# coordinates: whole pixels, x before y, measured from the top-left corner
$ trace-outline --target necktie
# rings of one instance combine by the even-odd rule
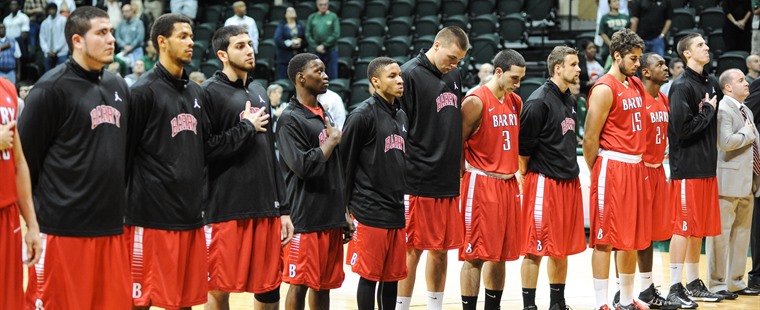
[[[758,150],[758,146],[756,142],[756,141],[752,143],[753,153],[753,170],[754,174],[759,175],[760,175],[760,151]],[[744,105],[740,106],[740,110],[745,121],[749,118],[748,117],[746,109]]]

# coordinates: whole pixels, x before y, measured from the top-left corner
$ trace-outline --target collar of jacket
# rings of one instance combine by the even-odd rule
[[[294,94],[291,98],[289,102],[289,106],[293,106],[295,108],[300,109],[300,110],[306,118],[318,118],[320,117],[310,111],[310,110],[297,100],[297,96]],[[328,115],[328,113],[327,112],[319,102],[318,102],[317,106],[323,111],[323,115]]]
[[[81,77],[94,82],[97,82],[101,80],[103,75],[104,69],[96,71],[90,71],[85,69],[81,66],[74,60],[70,57],[65,64],[76,74]]]
[[[703,84],[708,84],[709,80],[709,76],[705,73],[704,68],[702,73],[698,73],[689,67],[685,65],[685,70],[683,74],[685,74],[691,78],[692,79],[700,81]]]
[[[433,73],[439,78],[441,78],[443,74],[431,61],[427,58],[426,53],[429,49],[421,49],[420,53],[418,57],[422,66],[427,69]]]
[[[377,94],[377,91],[373,96],[374,99],[382,109],[389,113],[393,116],[395,117],[396,114],[400,108],[398,100],[393,101],[397,104],[392,104],[388,102],[383,98]]]
[[[186,70],[183,69],[182,72],[181,78],[177,78],[172,75],[159,61],[155,66],[155,70],[159,76],[167,81],[178,90],[182,90],[186,88],[189,80]]]
[[[215,72],[215,76],[221,81],[236,88],[247,88],[253,80],[253,76],[251,74],[247,74],[247,77],[244,82],[243,79],[239,78],[237,80],[233,81],[229,80],[229,77],[221,70],[219,70]]]
[[[563,103],[567,101],[571,94],[569,90],[569,87],[563,94],[559,88],[551,79],[547,79],[546,85],[547,83],[554,93],[555,92],[562,101]]]

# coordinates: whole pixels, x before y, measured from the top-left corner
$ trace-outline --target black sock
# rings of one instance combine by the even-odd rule
[[[463,310],[476,310],[476,307],[478,296],[461,296],[462,300],[462,304]]]
[[[500,301],[502,296],[503,290],[493,290],[485,289],[486,296],[485,301],[485,310],[499,310],[500,308]]]
[[[564,303],[564,294],[565,284],[550,284],[550,307],[556,304],[563,303]]]
[[[379,285],[377,294],[378,306],[379,310],[386,309],[391,310],[395,309],[396,305],[397,292],[398,288],[398,281],[392,282],[380,282]]]
[[[526,308],[531,306],[535,306],[535,304],[536,288],[522,288],[522,294],[524,306]]]
[[[367,309],[370,310],[374,310],[375,296],[375,290],[376,282],[366,279],[362,277],[359,282],[357,290],[357,304],[359,310],[363,310]]]

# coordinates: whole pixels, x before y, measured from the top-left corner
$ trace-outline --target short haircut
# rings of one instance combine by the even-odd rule
[[[637,70],[637,74],[639,78],[643,79],[643,69],[647,69],[651,63],[650,61],[650,57],[657,54],[655,53],[649,52],[651,53],[646,53],[641,56],[640,61],[640,65],[638,69]]]
[[[676,64],[681,63],[683,64],[683,60],[679,58],[672,58],[669,64],[669,69],[674,69],[676,65]]]
[[[242,34],[247,34],[248,32],[246,28],[242,26],[236,25],[230,25],[218,29],[214,34],[212,38],[212,46],[214,51],[227,51],[230,42],[229,41],[231,37],[236,36]]]
[[[503,72],[511,70],[511,66],[525,67],[526,63],[523,56],[515,50],[511,49],[504,49],[495,55],[492,61],[494,68],[500,68]]]
[[[58,6],[53,2],[48,2],[48,3],[45,10],[46,12],[44,13],[47,13],[47,11],[54,10],[57,12],[58,10]]]
[[[376,76],[380,73],[381,69],[388,65],[397,63],[394,59],[387,57],[379,57],[372,60],[369,64],[367,70],[367,76],[371,81],[371,78]]]
[[[751,54],[747,56],[745,60],[748,65],[749,63],[752,59],[759,58],[760,58],[760,56],[759,56],[755,54]]]
[[[688,50],[694,39],[701,36],[699,33],[690,33],[679,40],[677,44],[677,52],[679,56],[685,63],[686,59],[684,53],[687,49]]]
[[[193,25],[192,21],[187,17],[180,14],[172,13],[162,15],[155,20],[151,28],[150,34],[150,38],[158,54],[160,54],[160,50],[158,42],[158,36],[163,36],[167,38],[171,36],[173,32],[175,23],[185,23],[191,26]]]
[[[267,93],[267,97],[270,97],[273,92],[279,90],[283,90],[283,88],[281,85],[275,84],[271,84],[267,87],[266,91]]]
[[[439,31],[436,35],[434,40],[440,42],[442,45],[447,46],[450,44],[454,44],[464,51],[467,51],[469,48],[468,36],[460,27],[456,26],[448,26]]]
[[[580,41],[579,46],[580,50],[585,51],[587,49],[588,45],[593,44],[593,41],[585,39],[584,39]]]
[[[722,91],[724,89],[726,85],[728,85],[737,73],[743,73],[738,69],[729,69],[721,73],[721,74],[719,78],[719,86]]]
[[[84,37],[91,27],[91,20],[97,18],[103,18],[110,19],[107,12],[98,8],[90,6],[84,6],[73,11],[67,19],[64,28],[64,33],[67,45],[70,51],[73,51],[73,45],[72,38],[74,34]]]
[[[568,55],[578,55],[578,50],[574,48],[566,46],[556,46],[550,53],[547,59],[547,67],[550,77],[553,77],[554,73],[554,69],[556,65],[564,65],[565,57]]]
[[[644,49],[644,41],[633,31],[631,29],[625,28],[614,33],[612,36],[609,49],[610,51],[610,55],[613,55],[614,60],[614,53],[619,52],[622,58],[628,54],[635,48]]]
[[[288,77],[294,84],[297,84],[295,80],[297,74],[303,72],[303,71],[310,61],[320,59],[317,55],[310,53],[301,53],[293,57],[290,61],[287,69]]]

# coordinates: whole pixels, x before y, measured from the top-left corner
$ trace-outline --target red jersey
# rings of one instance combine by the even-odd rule
[[[15,163],[13,153],[13,149],[9,149],[0,151],[0,208],[8,207],[17,201],[17,195]],[[15,86],[5,79],[0,78],[0,124],[7,124],[15,120],[17,116],[17,96]]]
[[[464,152],[466,161],[475,168],[483,171],[501,174],[514,174],[518,169],[518,145],[520,112],[522,108],[522,100],[514,93],[506,94],[502,102],[497,99],[487,86],[477,88],[470,96],[477,96],[482,102],[481,120],[479,129],[464,142]]]
[[[668,98],[660,91],[657,100],[646,92],[643,93],[644,101],[647,117],[645,117],[647,124],[645,131],[646,133],[646,149],[643,156],[644,163],[659,164],[663,162],[664,158],[665,149],[667,145],[668,121],[669,117],[669,105]]]
[[[628,87],[619,82],[615,77],[610,74],[606,74],[598,79],[590,91],[589,98],[597,85],[603,84],[609,86],[612,92],[613,101],[606,121],[600,133],[600,148],[606,150],[614,151],[634,155],[643,154],[646,148],[645,139],[646,138],[644,130],[646,126],[645,117],[646,110],[643,104],[642,93],[645,93],[643,86],[638,78],[634,77],[627,77]]]

